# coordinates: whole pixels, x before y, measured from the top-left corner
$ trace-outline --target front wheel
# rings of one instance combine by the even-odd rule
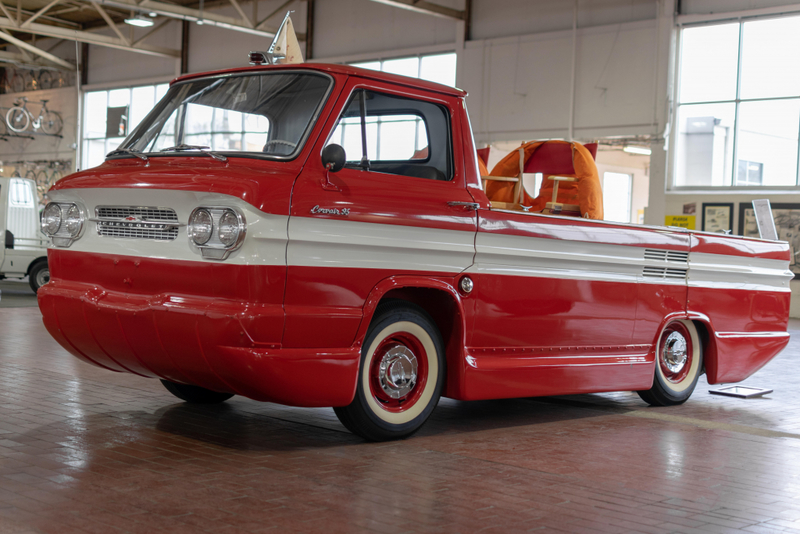
[[[696,328],[692,322],[687,320],[676,320],[667,325],[660,335],[656,350],[655,374],[652,388],[648,390],[636,392],[644,401],[653,406],[665,406],[682,404],[691,396],[703,368],[702,353],[702,347]]]
[[[29,275],[29,283],[34,293],[38,293],[38,289],[50,281],[49,267],[46,261],[41,261],[35,264],[31,269]]]
[[[442,338],[433,321],[424,310],[412,304],[399,301],[389,301],[379,306],[364,342],[355,398],[351,404],[345,407],[334,408],[336,415],[348,430],[370,441],[383,441],[408,437],[418,430],[428,418],[437,404],[441,394],[445,373],[445,362]]]
[[[6,114],[6,123],[9,129],[15,132],[22,132],[28,129],[30,123],[30,119],[27,113],[22,108],[16,107],[11,107]]]
[[[161,382],[167,390],[175,396],[187,402],[197,404],[214,404],[223,402],[234,396],[232,394],[213,391],[208,389],[197,386],[177,383],[161,379]]]

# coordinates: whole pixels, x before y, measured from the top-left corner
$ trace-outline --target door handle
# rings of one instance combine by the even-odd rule
[[[462,207],[466,210],[472,210],[477,211],[479,207],[479,204],[475,202],[453,201],[448,201],[447,204],[451,207]]]

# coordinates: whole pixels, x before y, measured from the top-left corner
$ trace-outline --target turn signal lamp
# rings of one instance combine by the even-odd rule
[[[249,63],[252,65],[260,65],[269,64],[267,56],[265,52],[255,51],[251,51],[249,54]]]

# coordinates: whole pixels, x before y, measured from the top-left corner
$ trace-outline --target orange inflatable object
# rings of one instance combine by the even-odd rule
[[[489,175],[489,172],[487,167],[482,158],[478,157],[478,166],[480,175],[483,176]]]
[[[577,178],[577,182],[560,182],[556,201],[564,204],[577,204],[580,208],[582,216],[592,219],[603,219],[603,205],[602,190],[596,165],[591,153],[582,144],[575,142],[571,143],[564,141],[531,141],[521,147],[524,151],[523,161],[527,162],[541,146],[547,143],[559,143],[571,145],[572,159],[574,174],[558,174],[564,176]],[[545,209],[547,202],[551,201],[555,182],[546,178],[551,175],[544,172],[544,178],[539,194],[534,200],[523,190],[522,205],[531,206],[531,211],[540,212]],[[514,203],[514,197],[514,182],[487,181],[486,194],[491,201]],[[513,150],[492,169],[490,175],[495,176],[514,177],[520,174],[519,150]]]

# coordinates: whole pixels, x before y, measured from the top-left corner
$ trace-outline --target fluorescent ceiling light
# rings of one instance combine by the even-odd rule
[[[130,25],[140,27],[149,27],[155,25],[152,19],[143,16],[138,14],[133,17],[125,19],[124,22]]]
[[[651,149],[649,148],[634,146],[624,146],[623,151],[634,154],[643,155],[651,155]]]

